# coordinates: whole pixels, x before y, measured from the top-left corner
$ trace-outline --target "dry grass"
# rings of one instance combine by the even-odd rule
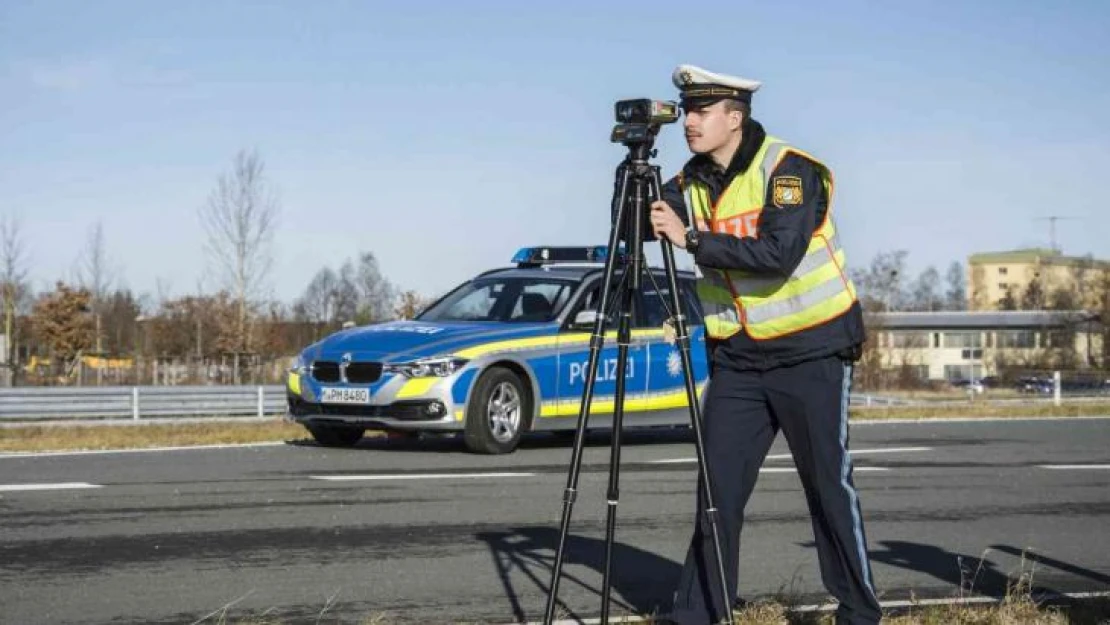
[[[1061,599],[1057,604],[1039,603],[1032,596],[1034,565],[1023,556],[1017,578],[1010,582],[1005,596],[996,602],[974,596],[975,577],[962,581],[959,590],[950,600],[910,600],[908,607],[885,610],[881,621],[887,625],[1110,625],[1110,597],[1087,599]],[[769,599],[756,602],[734,613],[734,625],[835,625],[834,607],[826,606],[817,610],[799,607],[803,603],[789,590],[783,589]],[[238,599],[198,622],[234,623],[238,625],[284,625],[291,622],[271,615],[272,609],[258,615],[227,621],[227,611]],[[660,625],[667,622],[655,616],[613,614],[609,622],[625,625]],[[327,601],[315,619],[316,623],[342,622],[338,616],[330,613],[336,604],[334,594]],[[376,613],[356,621],[361,625],[391,625],[397,622],[384,613]],[[475,625],[480,622],[447,619],[440,622],[458,625]],[[573,620],[564,610],[556,612],[556,620]],[[508,621],[499,619],[491,622],[504,623]]]
[[[997,604],[978,605],[960,604],[936,605],[918,605],[884,614],[883,625],[1105,625],[1110,623],[1110,600],[1098,600],[1077,602],[1065,607],[1040,606],[1027,595],[1012,595]],[[835,615],[831,612],[794,611],[780,603],[758,603],[734,614],[734,625],[835,625]],[[223,614],[221,618],[209,621],[221,625],[286,625],[293,622],[275,617],[264,615],[229,620]],[[382,613],[354,621],[346,621],[321,611],[319,623],[353,622],[362,625],[390,625],[397,622]],[[648,617],[619,617],[614,615],[609,622],[630,625],[657,625],[661,622]],[[462,625],[476,622],[447,620],[441,622]],[[558,615],[561,620],[567,615]]]
[[[117,424],[77,425],[35,425],[0,428],[0,451],[47,451],[120,449],[217,444],[235,444],[304,439],[308,434],[302,426],[277,419],[266,419],[247,422],[201,422],[122,425]]]
[[[1110,402],[1099,402],[1065,403],[1059,406],[1045,402],[1037,402],[1002,404],[988,404],[979,402],[956,405],[940,405],[852,407],[849,411],[852,419],[924,418],[944,418],[987,417],[991,418],[1012,417],[1071,417],[1105,415],[1110,414]]]

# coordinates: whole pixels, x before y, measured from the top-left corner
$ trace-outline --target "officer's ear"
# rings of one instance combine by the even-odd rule
[[[738,100],[725,100],[726,113],[729,115],[729,128],[734,131],[739,130],[750,114],[750,110],[747,104]]]

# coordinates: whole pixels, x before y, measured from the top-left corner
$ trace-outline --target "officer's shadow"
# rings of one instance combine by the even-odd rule
[[[622,612],[644,616],[669,612],[672,606],[672,598],[681,570],[680,564],[650,552],[616,541],[613,546],[611,584],[611,612],[614,616]],[[558,549],[559,532],[557,528],[521,527],[499,532],[481,532],[475,536],[488,544],[513,614],[519,623],[529,621],[513,583],[513,577],[522,575],[548,596],[555,556]],[[559,589],[560,601],[556,605],[557,613],[569,618],[581,620],[571,607],[560,600],[570,588],[585,589],[598,600],[593,610],[600,611],[602,592],[600,574],[604,571],[605,538],[582,537],[570,533],[567,538]],[[587,581],[569,571],[572,565],[576,568],[583,566],[599,574],[597,580]]]

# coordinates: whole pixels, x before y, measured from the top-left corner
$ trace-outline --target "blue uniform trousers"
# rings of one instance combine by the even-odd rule
[[[702,512],[704,508],[700,480],[696,526],[675,597],[673,620],[684,625],[704,625],[720,622],[737,593],[740,541],[745,505],[754,489],[760,468],[780,428],[793,454],[811,516],[822,580],[826,588],[839,602],[837,625],[870,625],[879,622],[881,612],[871,575],[860,505],[852,476],[852,462],[848,452],[847,411],[852,365],[835,356],[763,372],[716,369],[707,388],[703,416],[707,462],[720,515],[719,527],[729,594],[727,601],[721,598],[711,532]],[[759,571],[748,571],[747,576],[759,575]]]

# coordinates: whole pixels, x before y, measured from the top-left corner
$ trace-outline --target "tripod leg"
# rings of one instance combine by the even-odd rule
[[[607,624],[609,619],[611,587],[611,567],[616,521],[616,513],[619,500],[619,478],[621,443],[626,391],[626,378],[629,346],[631,339],[631,323],[634,288],[630,286],[622,291],[619,326],[617,335],[618,347],[618,355],[609,472],[609,481],[607,495],[607,516],[601,621],[603,625]]]
[[[707,464],[702,426],[702,419],[693,372],[689,335],[676,276],[673,246],[665,239],[661,239],[660,243],[671,299],[672,309],[675,315],[676,342],[681,357],[688,403],[690,409],[691,425],[695,435],[695,443],[700,474],[705,495],[705,515],[711,532],[722,598],[725,603],[723,610],[726,616],[726,622],[730,625],[734,623],[730,602],[730,597],[721,546],[719,523],[719,512],[715,504],[711,479]],[[657,198],[662,197],[658,168],[654,168],[652,195]]]
[[[630,177],[628,168],[623,166],[618,171],[619,181],[613,221],[604,273],[594,329],[590,340],[589,357],[585,375],[584,391],[578,417],[570,467],[563,499],[563,508],[558,546],[546,605],[544,623],[550,625],[553,621],[569,526],[577,491],[580,472],[585,431],[592,402],[601,350],[604,342],[609,304],[624,222],[627,216],[626,198]]]

